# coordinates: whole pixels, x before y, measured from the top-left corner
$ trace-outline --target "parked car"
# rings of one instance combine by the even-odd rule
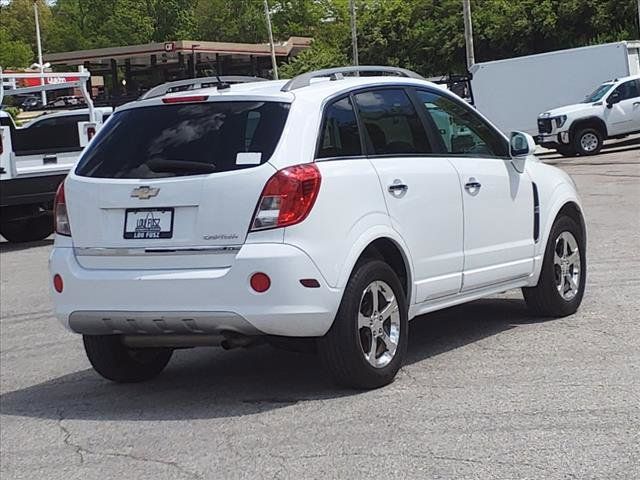
[[[233,348],[264,340],[277,344],[316,349],[335,381],[354,388],[376,388],[392,381],[406,356],[409,320],[419,315],[519,287],[533,315],[557,317],[573,314],[582,301],[586,271],[586,229],[580,200],[570,176],[530,155],[535,146],[532,136],[515,132],[510,139],[456,95],[410,71],[389,67],[348,67],[308,73],[287,81],[269,81],[173,93],[128,104],[118,109],[98,133],[58,191],[55,204],[56,240],[49,260],[56,317],[70,330],[83,335],[85,351],[96,372],[119,383],[147,380],[162,372],[175,348],[214,345]],[[379,76],[347,76],[356,72]]]
[[[621,138],[630,134],[640,132],[640,74],[612,80],[602,84],[581,103],[557,108],[541,113],[538,119],[539,142],[542,146],[555,149],[564,156],[597,154],[601,149],[605,140],[612,138]]]
[[[31,96],[24,99],[20,105],[23,110],[27,111],[34,110],[38,109],[42,107],[42,101],[41,97],[35,96]]]
[[[85,102],[82,97],[70,96],[61,96],[47,103],[47,107],[72,107],[84,104]]]

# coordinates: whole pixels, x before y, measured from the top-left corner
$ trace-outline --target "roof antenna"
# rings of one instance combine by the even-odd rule
[[[216,88],[219,90],[229,89],[231,86],[231,84],[226,82],[221,79],[216,69],[216,75],[215,75],[217,82]]]

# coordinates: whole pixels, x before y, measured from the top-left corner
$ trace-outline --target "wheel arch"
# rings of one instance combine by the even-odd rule
[[[577,221],[580,227],[583,238],[586,246],[587,235],[586,226],[583,213],[581,208],[577,202],[573,201],[566,201],[559,210],[554,218],[555,223],[556,219],[562,215],[566,215]]]
[[[541,271],[545,253],[552,227],[559,216],[565,214],[577,221],[580,227],[586,248],[587,242],[587,233],[585,216],[581,203],[574,190],[569,188],[567,184],[562,184],[555,189],[551,201],[547,204],[551,206],[545,210],[544,219],[544,223],[541,227],[541,234],[536,251],[534,273],[531,278],[530,286],[536,285]]]
[[[396,273],[403,287],[407,301],[407,305],[410,305],[414,294],[413,287],[412,264],[406,246],[400,237],[387,232],[378,232],[377,235],[368,235],[363,238],[355,245],[350,254],[340,277],[339,285],[342,287],[346,284],[357,264],[365,258],[375,258],[385,261]]]
[[[598,129],[602,134],[604,139],[608,138],[608,133],[606,124],[601,118],[594,116],[590,117],[582,118],[572,123],[570,130],[570,136],[572,143],[575,138],[576,132],[581,128],[589,127]]]

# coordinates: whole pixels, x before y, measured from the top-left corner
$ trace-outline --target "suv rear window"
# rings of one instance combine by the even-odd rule
[[[77,175],[101,178],[136,178],[143,179],[213,173],[248,168],[265,163],[272,155],[282,133],[289,110],[288,103],[244,101],[240,102],[214,102],[156,106],[130,109],[114,113],[108,124],[103,127],[88,148],[76,170]]]

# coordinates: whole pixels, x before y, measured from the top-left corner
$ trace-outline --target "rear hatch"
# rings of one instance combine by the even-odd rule
[[[126,109],[115,113],[87,149],[73,175],[67,180],[65,187],[73,240],[79,263],[87,268],[142,269],[218,268],[231,266],[239,247],[244,243],[261,190],[276,170],[267,162],[274,152],[283,130],[290,104],[273,101],[201,101],[196,103],[174,103]],[[191,101],[208,98],[195,96]]]

